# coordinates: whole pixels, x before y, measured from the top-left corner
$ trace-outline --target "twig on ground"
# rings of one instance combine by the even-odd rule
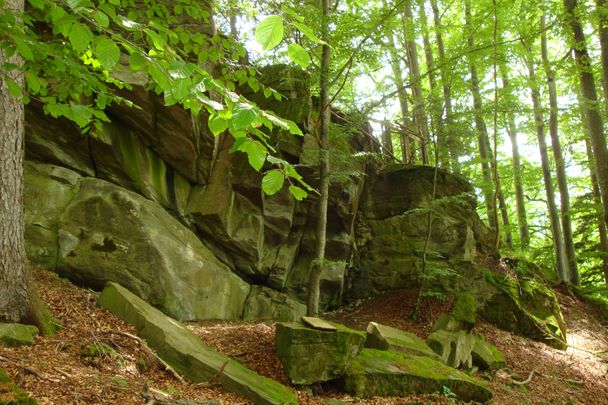
[[[119,331],[106,331],[105,333],[120,335],[134,340],[138,342],[143,349],[156,360],[176,379],[181,383],[185,383],[184,378],[178,373],[166,362],[155,353],[147,344],[144,340],[137,336],[127,332]]]
[[[525,380],[521,381],[520,381],[513,379],[512,378],[512,383],[516,385],[521,386],[525,385],[531,382],[533,376],[534,376],[535,373],[541,374],[537,372],[536,369],[532,369],[534,370],[531,370],[528,376]]]
[[[21,364],[18,362],[0,355],[0,361],[1,361],[12,364],[17,367],[31,374],[40,379],[55,383],[59,382],[58,381],[42,374],[38,372],[38,371],[34,369]]]

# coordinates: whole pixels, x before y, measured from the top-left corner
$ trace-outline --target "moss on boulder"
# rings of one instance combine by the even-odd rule
[[[367,328],[367,338],[365,342],[365,347],[380,350],[386,350],[422,356],[427,356],[438,360],[442,360],[422,339],[411,333],[374,322],[370,322]]]
[[[362,347],[366,337],[364,332],[353,330],[336,323],[330,323],[338,329],[334,331],[325,331],[308,327],[301,322],[293,323],[278,323],[276,329],[276,352],[290,381],[295,384],[312,384],[318,382],[328,381],[340,377],[345,371],[354,357],[358,354]]]
[[[549,345],[563,350],[567,347],[566,334],[566,328],[556,296],[551,290],[539,281],[532,279],[524,279],[518,280],[509,276],[499,277],[495,275],[491,280],[497,291],[492,298],[487,301],[480,314],[486,320],[505,330],[536,340],[544,342]]]
[[[35,338],[39,332],[38,328],[34,326],[14,323],[0,323],[0,346],[21,346],[33,344]]]
[[[440,392],[443,387],[448,387],[460,400],[469,401],[485,402],[491,400],[492,394],[484,383],[429,357],[420,356],[370,349],[363,349],[350,365],[341,381],[341,385],[345,391],[352,395],[365,398],[375,396],[396,396],[412,394]]]

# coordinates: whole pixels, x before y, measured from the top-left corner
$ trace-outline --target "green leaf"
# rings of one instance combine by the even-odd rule
[[[79,127],[83,128],[90,123],[92,117],[92,113],[89,107],[83,105],[71,104],[70,107],[72,114],[69,118],[73,120]]]
[[[73,49],[78,53],[82,52],[88,47],[94,36],[90,29],[85,25],[81,24],[77,24],[73,26],[71,31],[69,35],[69,39]]]
[[[307,197],[308,193],[304,190],[298,186],[290,185],[289,188],[290,193],[297,199],[295,200],[301,201],[305,198]]]
[[[95,49],[95,54],[97,58],[101,64],[104,68],[109,69],[113,68],[119,60],[120,56],[120,50],[117,44],[113,41],[107,38],[101,38],[97,43]]]
[[[291,43],[288,47],[288,55],[292,61],[299,65],[304,69],[308,67],[311,61],[309,53],[300,45],[296,43]]]
[[[239,103],[234,106],[232,114],[231,125],[231,129],[237,131],[249,127],[257,119],[259,115],[259,111],[254,105],[247,103]]]
[[[97,10],[93,13],[93,17],[98,24],[102,27],[104,28],[108,28],[109,26],[109,18],[103,11]]]
[[[216,136],[225,131],[228,127],[228,121],[225,119],[221,117],[217,116],[211,116],[208,123],[209,128],[214,136]]]
[[[188,77],[176,79],[173,83],[171,87],[171,93],[177,102],[181,101],[189,95],[192,87],[192,83],[191,78]]]
[[[15,36],[14,40],[16,48],[18,52],[24,59],[29,60],[33,60],[34,58],[33,53],[30,47],[27,43],[20,39],[16,37]]]
[[[282,172],[277,169],[273,169],[265,174],[262,180],[262,189],[266,195],[272,195],[278,192],[283,187],[284,181],[284,176]]]
[[[7,86],[10,93],[13,97],[17,98],[21,97],[22,93],[22,90],[20,86],[12,79],[8,77],[6,79]]]
[[[39,90],[44,87],[44,83],[42,81],[36,74],[29,72],[27,72],[25,76],[28,86],[29,89],[31,94],[37,94],[41,91]]]
[[[130,55],[130,66],[132,71],[137,71],[144,70],[147,65],[147,59],[140,54],[141,53],[135,52]]]
[[[266,159],[267,150],[260,142],[252,140],[247,138],[242,142],[238,148],[238,150],[247,154],[249,164],[258,172],[263,166]]]
[[[166,73],[155,63],[148,64],[148,72],[155,83],[163,90],[167,90],[170,86],[170,82],[168,77]]]
[[[305,18],[297,13],[296,11],[282,4],[281,9],[285,14],[287,14],[296,20],[302,22],[306,19]]]
[[[287,121],[287,122],[289,126],[289,130],[290,134],[295,135],[303,136],[303,134],[301,130],[297,125],[297,124],[292,121]]]
[[[295,22],[291,23],[299,30],[310,40],[319,44],[326,44],[326,42],[318,38],[314,33],[313,29],[307,25],[302,23]]]
[[[284,30],[282,18],[276,15],[271,15],[260,22],[256,28],[255,33],[256,41],[262,46],[264,50],[269,50],[277,46],[282,41]]]

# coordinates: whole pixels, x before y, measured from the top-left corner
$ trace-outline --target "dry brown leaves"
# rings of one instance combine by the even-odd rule
[[[39,271],[37,275],[40,293],[64,327],[53,338],[38,338],[34,347],[0,350],[0,354],[40,374],[35,376],[14,365],[1,363],[18,383],[44,404],[144,404],[140,394],[144,383],[170,393],[174,399],[220,399],[226,404],[246,404],[250,402],[215,386],[209,387],[188,382],[181,383],[157,365],[134,340],[114,332],[135,333],[132,328],[96,306],[96,293],[77,288],[50,273]],[[569,341],[575,346],[563,352],[500,330],[481,321],[475,328],[476,333],[484,335],[506,355],[509,369],[495,374],[477,374],[481,378],[485,378],[494,394],[493,404],[587,403],[591,404],[608,403],[608,383],[606,362],[592,352],[608,349],[608,332],[595,319],[593,309],[568,295],[558,293],[569,328]],[[207,321],[189,324],[190,328],[211,346],[239,361],[261,374],[285,384],[289,384],[274,350],[274,325],[267,323]],[[453,303],[426,299],[422,301],[417,322],[410,319],[417,292],[413,290],[402,290],[368,300],[358,306],[329,314],[329,318],[363,330],[370,320],[411,331],[424,339],[439,314],[449,310]],[[364,401],[343,394],[330,382],[311,389],[292,387],[297,392],[300,403],[308,405],[327,404],[331,398],[347,403],[382,405],[410,403],[426,403],[445,404],[451,403],[447,398],[436,395],[418,395],[396,398],[371,398]],[[84,346],[106,344],[116,350],[117,354],[90,358],[81,356]],[[524,381],[532,369],[536,371],[530,382],[523,386],[514,385],[513,378]],[[140,370],[143,363],[148,363],[148,371]]]

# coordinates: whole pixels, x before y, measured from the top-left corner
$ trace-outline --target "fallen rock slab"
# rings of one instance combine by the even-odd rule
[[[177,321],[167,316],[118,284],[109,282],[98,299],[99,306],[108,310],[124,321],[131,324],[137,329],[139,334],[160,357],[179,373],[196,382],[207,382],[215,379],[226,389],[242,396],[258,404],[270,405],[289,404],[297,404],[297,397],[290,389],[271,379],[261,376],[229,357],[212,349],[197,336]]]
[[[0,323],[0,346],[17,346],[32,345],[35,338],[38,335],[39,331],[35,326],[12,323]]]
[[[342,388],[351,395],[364,398],[375,396],[396,396],[440,392],[445,387],[449,388],[460,400],[465,401],[487,402],[492,398],[492,394],[484,383],[444,364],[428,357],[371,349],[363,349],[359,355],[352,361],[341,381]]]
[[[426,343],[425,341],[413,334],[402,330],[373,322],[369,322],[367,329],[367,337],[365,343],[365,347],[374,349],[401,352],[414,355],[425,356],[441,360],[440,356],[433,351]]]
[[[442,361],[450,367],[461,368],[470,368],[476,365],[480,370],[493,369],[503,368],[506,364],[504,355],[495,347],[481,338],[473,335],[469,332],[463,331],[456,331],[439,330],[430,334],[427,339],[429,346],[440,356]]]
[[[340,324],[330,323],[337,329],[333,331],[320,330],[310,327],[301,322],[293,323],[278,323],[276,327],[276,350],[285,372],[293,384],[311,384],[335,379],[341,376],[363,346],[365,339],[365,332],[353,330]]]

